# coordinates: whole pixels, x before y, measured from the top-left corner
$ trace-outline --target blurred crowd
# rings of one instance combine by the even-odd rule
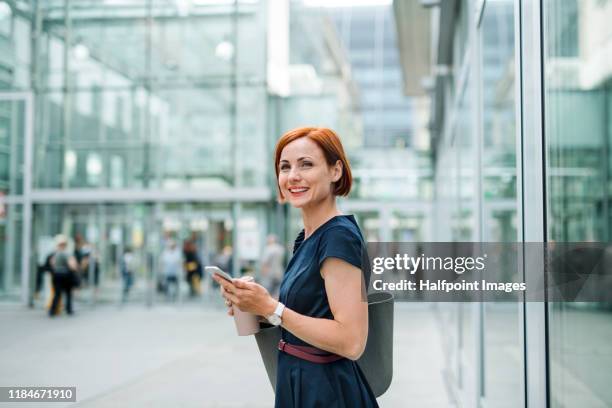
[[[189,298],[194,299],[200,297],[208,288],[216,290],[217,284],[204,274],[204,265],[214,265],[231,274],[235,271],[232,245],[226,245],[217,253],[207,253],[195,235],[183,240],[182,244],[171,234],[167,234],[163,239],[160,253],[152,255],[154,262],[147,262],[142,253],[129,246],[124,247],[114,259],[120,284],[119,302],[123,304],[129,301],[132,290],[139,279],[146,280],[149,276],[158,294],[169,302],[175,302],[180,298],[182,285],[187,284]],[[94,300],[97,296],[101,278],[99,254],[94,244],[84,239],[82,235],[76,234],[71,241],[66,235],[60,234],[53,239],[53,249],[45,255],[37,270],[34,298],[39,299],[44,289],[46,293],[46,309],[50,317],[58,316],[64,310],[69,315],[73,315],[73,292],[85,288],[90,289]],[[241,275],[250,275],[256,278],[272,295],[277,297],[284,271],[286,250],[279,242],[275,235],[269,235],[258,262],[240,262],[236,271]]]

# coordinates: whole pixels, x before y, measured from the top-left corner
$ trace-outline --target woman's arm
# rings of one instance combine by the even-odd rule
[[[348,358],[356,361],[364,351],[368,333],[368,312],[367,303],[362,297],[362,272],[356,267],[338,258],[327,258],[324,262],[321,270],[321,274],[325,280],[325,286],[329,303],[334,319],[327,319],[308,317],[286,308],[282,317],[283,327],[304,341],[316,347]]]
[[[316,347],[356,361],[363,352],[367,339],[368,323],[367,304],[362,297],[362,273],[358,268],[338,258],[327,258],[322,265],[321,274],[324,279],[329,304],[334,318],[330,319],[309,317],[298,313],[288,308],[284,310],[282,317],[282,326],[300,339]],[[242,310],[267,317],[273,313],[278,302],[272,298],[263,287],[255,283],[235,281],[233,285],[224,280],[215,278],[224,288],[224,297]]]

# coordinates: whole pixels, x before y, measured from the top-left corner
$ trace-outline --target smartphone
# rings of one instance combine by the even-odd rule
[[[207,272],[208,272],[212,275],[216,275],[215,274],[228,281],[228,282],[232,282],[233,278],[227,273],[222,270],[216,266],[206,266],[205,268]]]

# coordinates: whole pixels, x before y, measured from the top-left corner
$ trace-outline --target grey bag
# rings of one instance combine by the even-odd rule
[[[391,293],[380,292],[368,295],[369,330],[367,343],[364,353],[357,362],[364,374],[375,396],[378,397],[384,394],[391,384],[393,371],[393,331],[394,309],[394,299]],[[262,324],[262,329],[254,335],[269,379],[274,391],[276,384],[278,350],[277,346],[281,336],[280,328]]]

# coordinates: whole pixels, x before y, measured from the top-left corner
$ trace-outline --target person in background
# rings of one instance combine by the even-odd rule
[[[77,273],[78,265],[75,257],[68,252],[67,247],[67,238],[62,234],[55,236],[56,250],[50,261],[53,272],[53,283],[54,291],[53,300],[49,312],[49,316],[52,317],[59,313],[57,308],[61,298],[61,294],[65,293],[65,298],[66,311],[69,315],[73,315],[72,302],[72,290],[74,283],[74,274]]]
[[[74,255],[78,263],[81,281],[84,287],[92,283],[97,290],[99,283],[99,275],[100,269],[99,262],[96,255],[94,245],[84,239],[81,234],[76,234],[74,238],[75,242],[75,246]],[[92,270],[94,276],[90,276]]]
[[[52,275],[51,259],[55,252],[54,249],[44,257],[44,262],[37,265],[37,273],[36,277],[34,298],[37,299],[39,298],[41,290],[43,289],[44,279],[44,274],[48,273]]]
[[[78,266],[77,273],[78,278],[79,276],[79,282],[74,287],[80,287],[82,282],[81,281],[82,277],[85,281],[86,285],[87,281],[86,275],[88,272],[84,261],[86,250],[85,240],[81,234],[78,233],[73,236],[74,242],[74,249],[73,254]]]
[[[267,242],[262,255],[261,268],[262,284],[269,292],[273,297],[278,298],[278,292],[283,276],[284,267],[283,266],[285,251],[284,247],[278,243],[276,235],[270,234],[267,238]]]
[[[47,310],[51,311],[55,290],[53,283],[53,267],[51,263],[52,259],[55,254],[55,248],[47,254],[44,261],[43,265],[39,266],[39,271],[42,275],[40,277],[41,281],[41,285],[39,288],[37,285],[37,292],[34,296],[37,298],[42,287],[42,282],[44,279],[44,273],[49,273],[50,281],[49,279],[50,286],[49,290],[49,294],[46,306]],[[60,310],[62,307],[61,297],[53,311],[54,314],[59,314]]]
[[[122,303],[124,303],[128,300],[129,292],[133,284],[134,279],[135,263],[135,258],[132,252],[130,247],[126,247],[123,254],[120,265],[123,284],[122,297]]]
[[[98,259],[94,246],[89,244],[84,248],[82,264],[82,269],[84,278],[88,283],[90,280],[90,270],[93,270],[93,277],[92,282],[95,288],[97,289],[99,285],[99,276],[100,268]]]
[[[186,240],[183,247],[184,263],[184,267],[186,274],[186,281],[188,282],[190,289],[190,296],[194,297],[199,295],[201,291],[201,282],[203,274],[201,261],[197,253],[197,248],[195,242],[192,240]]]
[[[165,282],[165,288],[166,294],[169,299],[174,301],[177,298],[179,289],[179,277],[182,266],[182,256],[181,252],[177,247],[175,240],[169,240],[166,247],[162,253],[161,260],[162,271]]]

